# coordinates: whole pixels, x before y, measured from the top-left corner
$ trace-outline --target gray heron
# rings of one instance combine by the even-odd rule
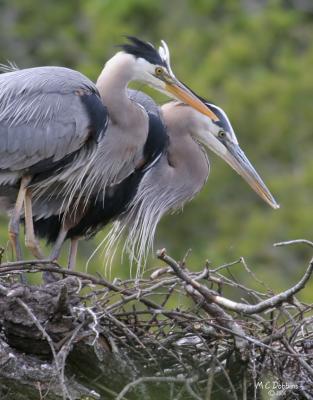
[[[214,152],[231,166],[237,173],[243,177],[256,193],[274,209],[279,207],[264,183],[239,146],[235,133],[225,112],[220,108],[210,103],[204,101],[208,109],[218,116],[218,121],[214,121],[190,107],[178,102],[171,102],[163,105],[159,111],[151,99],[144,93],[130,91],[130,97],[145,107],[147,112],[154,115],[153,129],[150,129],[148,138],[150,157],[150,163],[145,167],[136,171],[121,182],[111,188],[111,193],[107,192],[104,199],[97,198],[81,217],[80,221],[67,232],[66,238],[71,239],[72,244],[69,265],[73,268],[78,240],[85,235],[92,236],[109,222],[114,221],[113,227],[106,240],[108,250],[117,244],[123,232],[128,234],[124,247],[129,251],[131,256],[144,263],[145,256],[152,245],[155,231],[158,223],[164,214],[174,209],[181,208],[184,203],[191,200],[203,187],[209,175],[209,161],[204,147]],[[44,217],[35,221],[35,228],[39,236],[45,237],[52,243],[56,241],[61,227],[61,217],[57,215]],[[163,130],[165,123],[168,141]]]
[[[108,188],[103,196],[97,195],[90,199],[89,204],[76,220],[76,224],[71,226],[68,230],[64,239],[71,239],[71,243],[68,264],[68,269],[73,269],[75,264],[78,241],[83,237],[92,237],[100,230],[109,223],[117,219],[121,214],[125,212],[128,206],[135,195],[139,184],[145,173],[157,163],[160,157],[166,149],[168,145],[168,137],[165,125],[162,119],[160,109],[148,95],[138,91],[128,89],[128,94],[131,99],[145,108],[149,117],[149,129],[148,136],[143,149],[143,153],[145,156],[145,162],[136,168],[129,176],[119,183]],[[34,203],[34,222],[35,232],[38,237],[46,239],[48,244],[56,245],[60,236],[60,232],[64,229],[62,223],[64,216],[56,211],[53,205],[55,199],[52,197],[47,203],[46,199]],[[59,251],[63,242],[58,245]]]
[[[218,119],[216,115],[204,105],[202,101],[176,78],[171,69],[169,62],[169,51],[164,41],[158,52],[151,44],[129,36],[129,43],[121,46],[121,50],[107,62],[95,84],[79,72],[64,67],[39,67],[12,71],[0,75],[0,195],[5,197],[7,192],[16,192],[16,199],[9,223],[9,236],[17,258],[22,258],[18,238],[20,219],[24,207],[25,223],[25,244],[38,259],[43,257],[34,233],[33,220],[32,199],[48,197],[57,192],[61,193],[62,204],[59,213],[63,212],[65,216],[57,243],[62,243],[70,227],[75,224],[74,207],[76,216],[85,208],[89,200],[95,193],[104,192],[107,187],[122,181],[145,162],[143,150],[148,134],[149,120],[146,111],[127,96],[126,90],[129,83],[136,80],[148,85],[172,97],[183,101],[214,120]],[[51,257],[58,253],[57,245]]]
[[[182,208],[185,203],[193,199],[196,194],[203,188],[209,175],[210,167],[206,149],[215,153],[236,171],[262,199],[274,209],[278,210],[279,206],[259,175],[254,168],[240,147],[232,126],[226,114],[222,109],[211,103],[205,102],[206,106],[219,117],[217,122],[196,111],[189,106],[179,102],[170,102],[161,107],[169,138],[169,145],[158,162],[144,174],[137,188],[136,193],[125,212],[120,215],[114,223],[112,229],[105,239],[108,254],[114,246],[114,250],[124,231],[127,235],[124,245],[124,251],[128,252],[131,260],[135,260],[139,266],[145,265],[148,252],[153,246],[154,237],[158,223],[165,214]]]

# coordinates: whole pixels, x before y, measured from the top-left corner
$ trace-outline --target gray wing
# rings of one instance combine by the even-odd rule
[[[88,78],[76,71],[61,67],[39,67],[5,73],[0,75],[0,170],[19,171],[30,167],[47,159],[53,162],[58,161],[80,149],[92,137],[98,140],[106,128],[108,116],[106,108],[102,103],[98,92],[95,86]]]

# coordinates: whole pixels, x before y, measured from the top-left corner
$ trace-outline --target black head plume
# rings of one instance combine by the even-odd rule
[[[146,60],[150,63],[156,65],[161,65],[166,67],[166,63],[161,57],[159,53],[153,45],[149,43],[132,36],[126,36],[130,43],[127,43],[120,46],[123,51],[136,57],[137,58],[142,58]]]
[[[204,101],[207,107],[218,117],[218,121],[215,121],[215,123],[227,132],[232,132],[233,130],[232,126],[225,112],[219,107],[212,103],[210,103],[206,101]]]

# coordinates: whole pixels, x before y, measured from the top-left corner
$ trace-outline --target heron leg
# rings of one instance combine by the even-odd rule
[[[30,189],[26,189],[24,200],[25,225],[25,245],[30,251],[37,259],[41,259],[45,258],[40,248],[38,240],[36,238],[34,231],[33,219],[32,208],[32,194]]]
[[[15,205],[9,224],[9,229],[8,227],[10,241],[17,260],[22,260],[22,252],[19,240],[19,231],[21,214],[23,207],[27,190],[27,186],[31,180],[31,176],[26,176],[21,179],[20,187]]]
[[[59,232],[57,239],[50,254],[50,257],[49,257],[52,261],[56,261],[58,258],[60,254],[62,246],[66,238],[68,231],[63,225]]]
[[[63,226],[60,230],[56,241],[48,258],[52,261],[56,261],[59,257],[61,250],[63,244],[67,234],[68,230]],[[52,283],[57,281],[60,279],[58,275],[52,272],[47,271],[43,271],[43,280],[46,284],[48,283]]]
[[[76,237],[71,239],[69,255],[68,262],[68,269],[72,271],[75,269],[77,253],[79,240],[80,238],[78,237]]]

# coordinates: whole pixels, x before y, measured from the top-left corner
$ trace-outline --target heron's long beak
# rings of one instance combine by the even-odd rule
[[[203,114],[207,116],[214,121],[218,121],[219,119],[204,103],[185,86],[182,84],[175,78],[175,80],[172,78],[170,82],[166,82],[165,87],[165,91],[168,92],[177,99],[190,106],[198,111]]]
[[[250,186],[260,197],[274,209],[277,209],[281,206],[279,206],[267,187],[248,159],[238,144],[232,143],[222,144],[219,140],[214,137],[214,140],[211,135],[211,137],[206,137],[207,140],[203,140],[204,138],[202,137],[202,142],[209,148],[230,165]]]
[[[258,195],[274,209],[278,209],[280,207],[277,203],[267,187],[246,156],[238,144],[232,144],[228,146],[228,150],[225,156],[225,160],[250,186]]]

